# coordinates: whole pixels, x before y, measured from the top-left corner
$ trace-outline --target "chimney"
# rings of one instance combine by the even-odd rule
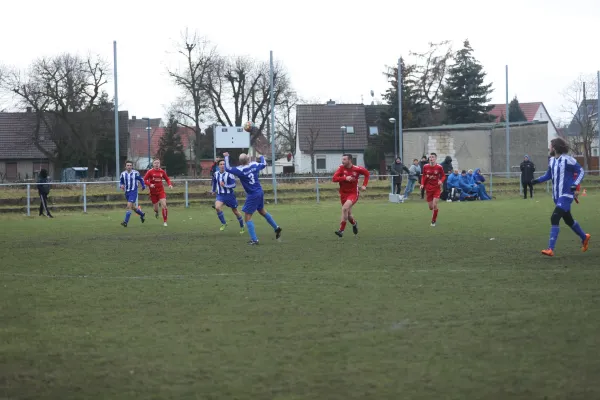
[[[134,115],[130,118],[134,121],[136,120],[136,116]]]
[[[26,111],[27,113],[31,113],[32,111],[32,107],[26,107]]]
[[[335,101],[334,102],[331,98],[326,104],[329,106],[335,105],[336,104]]]

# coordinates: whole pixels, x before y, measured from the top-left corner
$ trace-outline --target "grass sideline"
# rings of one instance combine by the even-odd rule
[[[600,218],[594,207],[600,196],[591,195],[573,207],[574,215],[593,236],[590,252],[581,253],[575,236],[563,223],[555,259],[543,258],[538,252],[547,245],[552,200],[548,199],[442,204],[437,228],[429,227],[430,212],[422,201],[400,204],[372,201],[361,201],[354,210],[360,226],[360,238],[333,236],[340,215],[338,202],[268,207],[284,230],[282,243],[275,242],[269,226],[257,216],[256,224],[261,246],[246,248],[247,236],[239,236],[231,212],[225,213],[231,225],[222,233],[213,209],[170,209],[168,228],[152,217],[143,225],[134,217],[126,230],[119,225],[123,211],[57,214],[55,219],[1,215],[0,368],[0,398],[21,399],[164,399],[263,399],[469,399],[600,399],[600,313],[598,249],[594,242]]]

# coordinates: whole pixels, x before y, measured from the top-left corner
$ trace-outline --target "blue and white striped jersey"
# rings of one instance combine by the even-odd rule
[[[247,165],[243,165],[231,168],[229,162],[229,157],[225,157],[225,170],[238,177],[243,187],[248,195],[256,195],[263,194],[263,190],[259,180],[259,171],[266,167],[266,163],[264,157],[260,156],[260,162],[252,162]]]
[[[145,184],[141,176],[138,171],[132,170],[131,172],[123,171],[120,177],[120,184],[124,187],[125,193],[131,192],[133,191],[137,191],[138,187],[137,181],[138,183],[139,181],[143,189],[145,189]]]
[[[567,197],[572,199],[575,196],[572,188],[580,184],[584,176],[584,171],[580,164],[572,157],[568,155],[562,155],[557,158],[552,157],[549,161],[548,169],[544,175],[537,179],[538,182],[544,182],[552,179],[552,188],[553,200],[556,203],[560,197]],[[577,178],[575,178],[575,174],[577,174]]]
[[[235,180],[235,176],[230,173],[226,171],[222,173],[217,170],[214,174],[212,178],[212,192],[223,195],[229,194],[233,194],[236,184]],[[221,186],[221,182],[225,183]]]

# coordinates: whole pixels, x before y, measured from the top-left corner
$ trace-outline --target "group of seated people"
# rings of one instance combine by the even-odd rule
[[[459,173],[459,169],[454,169],[453,173],[449,174],[447,178],[447,201],[482,200],[491,200],[491,197],[487,194],[484,183],[486,179],[481,175],[479,167],[475,171],[471,170],[463,170]]]

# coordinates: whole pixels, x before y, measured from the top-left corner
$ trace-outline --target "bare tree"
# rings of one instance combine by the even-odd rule
[[[270,105],[270,68],[268,63],[256,61],[248,57],[221,57],[214,65],[208,84],[208,93],[210,100],[211,110],[217,122],[222,125],[229,126],[240,126],[244,123],[244,119],[255,122],[258,128],[251,136],[251,143],[255,142],[258,136],[267,129],[266,138],[270,140],[269,118],[271,114]],[[285,95],[290,87],[289,80],[281,64],[277,63],[274,66],[274,101],[276,106],[281,105]]]
[[[568,140],[574,152],[584,155],[584,168],[589,170],[592,153],[592,148],[593,142],[597,139],[599,130],[598,123],[597,97],[598,90],[597,83],[593,76],[580,75],[572,84],[563,91],[564,104],[560,111],[569,114],[572,118],[567,129],[567,134]]]
[[[288,153],[295,154],[296,148],[296,118],[295,111],[297,105],[300,101],[296,93],[290,90],[285,96],[281,106],[277,109],[275,114],[276,126],[275,133],[277,142],[281,148],[281,151]]]
[[[422,99],[427,105],[428,123],[434,122],[434,111],[440,109],[444,81],[446,77],[449,63],[453,56],[452,49],[452,45],[450,41],[443,41],[438,43],[429,42],[429,50],[421,53],[415,52],[410,52],[410,55],[416,57],[416,64],[411,72],[412,78],[419,90],[419,94]]]
[[[3,86],[15,94],[19,107],[31,109],[35,116],[35,121],[31,131],[31,141],[50,161],[55,162],[66,152],[77,153],[79,158],[86,160],[88,171],[94,171],[98,158],[98,144],[107,134],[114,121],[111,113],[112,105],[103,89],[107,82],[108,64],[103,60],[89,56],[85,58],[66,53],[55,57],[41,58],[35,61],[26,72],[13,71],[4,81]],[[45,139],[44,131],[56,145],[56,150],[51,151],[42,143]]]
[[[315,149],[320,133],[320,128],[313,128],[309,128],[309,133],[306,137],[308,148],[308,152],[311,159],[311,169],[313,176],[316,172],[315,159],[315,155],[316,151]]]
[[[212,72],[219,60],[216,48],[205,38],[199,37],[197,33],[192,34],[186,29],[177,45],[177,53],[183,61],[180,68],[168,70],[168,74],[172,81],[180,90],[181,94],[170,110],[176,117],[179,124],[193,130],[195,134],[195,152],[196,170],[198,170],[199,156],[202,152],[198,147],[203,142],[201,136],[202,132],[201,125],[205,120],[206,113],[210,110],[210,98],[208,92],[208,85]]]

